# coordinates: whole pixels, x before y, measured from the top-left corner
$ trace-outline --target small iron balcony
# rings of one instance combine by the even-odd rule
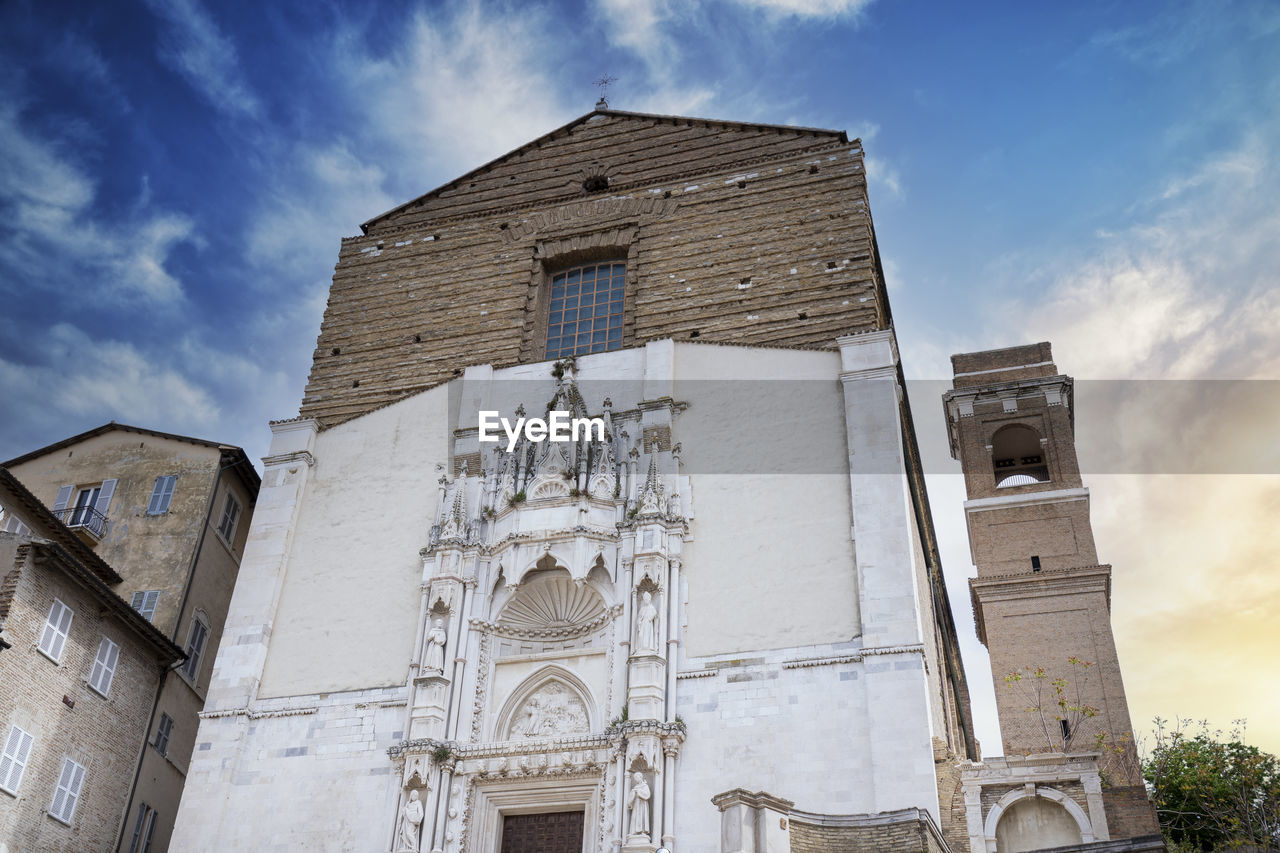
[[[53,512],[68,527],[82,534],[88,534],[89,544],[95,543],[101,539],[105,528],[106,516],[91,506],[72,506]]]

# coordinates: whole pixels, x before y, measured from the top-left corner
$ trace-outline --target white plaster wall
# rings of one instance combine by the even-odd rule
[[[437,481],[447,460],[449,389],[443,385],[320,433],[315,440],[315,460],[301,504],[259,694],[263,698],[404,684],[407,675],[419,605],[421,570],[419,550],[426,545],[438,498]]]
[[[802,668],[783,668],[786,659],[847,655],[851,649],[827,646],[724,660],[725,666],[714,676],[677,679],[677,711],[689,728],[677,768],[676,850],[719,850],[720,815],[710,798],[734,787],[764,791],[794,801],[798,809],[835,814],[863,813],[875,811],[869,753],[865,743],[868,727],[861,661]],[[894,713],[896,709],[882,708],[875,713]]]
[[[252,719],[243,715],[203,719],[195,755],[221,754],[227,757],[221,762],[195,761],[187,781],[189,789],[218,792],[201,808],[184,807],[170,849],[177,851],[223,850],[288,851],[384,853],[390,844],[389,816],[394,812],[399,780],[385,750],[401,739],[404,714],[404,688],[291,698],[285,702],[264,703],[255,713],[268,714],[284,709],[304,709],[305,713]]]
[[[841,387],[837,379],[840,363],[837,353],[680,344],[675,347],[676,398],[690,404],[676,422],[675,436],[689,467],[693,504],[692,540],[685,545],[688,591],[685,652],[692,657],[750,650],[785,648],[851,640],[860,630]]]
[[[686,604],[685,651],[691,657],[746,651],[795,647],[852,640],[860,631],[853,544],[849,535],[849,494],[847,476],[723,475],[692,475],[690,479],[696,508],[692,541],[684,544],[688,596]]]

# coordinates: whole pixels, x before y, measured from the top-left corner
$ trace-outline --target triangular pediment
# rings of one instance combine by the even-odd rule
[[[605,109],[593,111],[362,225],[366,234],[457,216],[470,216],[506,207],[522,207],[599,197],[660,184],[665,180],[686,180],[702,172],[710,173],[849,141],[844,131],[645,114]]]

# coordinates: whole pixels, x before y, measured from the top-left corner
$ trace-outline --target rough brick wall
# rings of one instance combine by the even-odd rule
[[[1065,404],[1050,406],[1043,396],[1032,397],[1018,396],[1016,412],[1005,412],[1001,400],[994,397],[981,398],[975,403],[973,416],[960,418],[959,425],[959,455],[965,467],[968,498],[1003,497],[1053,489],[1079,488],[1082,484],[1076,453],[1071,411]],[[1045,448],[1050,483],[996,488],[991,446],[996,432],[1006,425],[1028,425],[1048,442]]]
[[[865,826],[828,826],[806,823],[792,819],[790,826],[791,853],[943,853],[943,849],[921,821],[917,821]]]
[[[1135,785],[1127,787],[1112,787],[1103,789],[1103,800],[1110,832],[1113,838],[1140,837],[1146,835],[1158,835],[1160,831],[1153,804],[1149,801],[1144,785]]]
[[[961,785],[961,773],[960,762],[964,758],[942,748],[935,743],[935,766],[938,782],[940,829],[947,844],[953,851],[965,851],[968,846],[968,836],[966,806]]]
[[[154,653],[113,616],[100,614],[101,603],[41,559],[29,559],[29,548],[22,548],[13,604],[3,630],[14,647],[0,656],[0,727],[6,737],[11,725],[17,724],[35,737],[16,799],[0,792],[0,836],[13,850],[71,851],[113,850],[160,673]],[[87,768],[80,797],[70,827],[48,816],[63,760],[69,756]],[[55,663],[36,650],[54,596],[74,610],[70,633],[60,663]],[[118,664],[106,698],[86,684],[103,634],[120,644]],[[74,701],[74,708],[63,703],[63,695]]]
[[[1036,377],[1053,376],[1057,369],[1052,363],[1051,345],[1047,341],[1034,344],[978,352],[953,355],[951,359],[956,378],[955,384],[957,388],[982,385]]]
[[[507,365],[541,358],[547,273],[564,264],[603,255],[628,260],[624,347],[662,338],[832,349],[838,335],[884,327],[888,319],[866,195],[861,146],[837,133],[674,120],[609,112],[569,126],[369,224],[367,235],[344,240],[300,413],[335,424],[449,378],[467,364]],[[609,190],[590,196],[582,187],[583,177],[592,170],[609,175]]]
[[[989,649],[1005,754],[1013,755],[1062,750],[1063,745],[1053,691],[1047,681],[1060,677],[1068,680],[1067,701],[1097,707],[1098,716],[1078,721],[1069,751],[1095,751],[1095,735],[1105,733],[1113,744],[1132,731],[1110,620],[1110,566],[1099,566],[1091,528],[1087,496],[1071,492],[1082,485],[1075,449],[1069,378],[1058,374],[1047,342],[1027,346],[952,356],[956,390],[947,394],[954,448],[964,470],[969,498],[1026,499],[1021,503],[983,501],[967,509],[968,525],[978,577],[970,581],[980,636]],[[1014,423],[1033,427],[1040,437],[1050,482],[996,489],[991,448],[999,429]],[[1038,701],[1030,688],[1035,682],[1025,670],[1043,666],[1049,676]],[[1133,772],[1118,766],[1111,772],[1119,784],[1141,784]],[[1017,670],[1024,680],[1011,690],[1002,679]],[[1093,664],[1087,669],[1066,663],[1073,655]],[[1112,837],[1127,837],[1131,830],[1112,828]],[[968,400],[973,414],[965,415],[959,404]],[[1026,710],[1039,703],[1044,715]],[[1033,569],[1031,556],[1039,557],[1040,569]],[[1136,832],[1142,820],[1126,822]]]

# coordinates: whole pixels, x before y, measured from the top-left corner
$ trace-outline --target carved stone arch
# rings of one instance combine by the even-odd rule
[[[662,591],[666,566],[665,562],[651,557],[638,559],[635,565],[635,582],[637,589],[647,583],[652,591]]]
[[[1053,802],[1062,807],[1075,822],[1081,834],[1081,843],[1092,843],[1095,839],[1094,829],[1085,811],[1072,798],[1053,788],[1037,786],[1030,790],[1032,786],[1028,785],[1007,792],[991,809],[984,824],[984,835],[990,850],[994,850],[999,822],[1009,808],[1019,801],[1040,798]]]
[[[586,582],[602,595],[606,603],[610,605],[614,603],[614,596],[615,590],[614,586],[613,573],[603,558],[603,553],[597,555],[596,559],[587,575]]]
[[[508,584],[524,584],[531,573],[542,571],[564,571],[571,577],[575,577],[570,567],[572,563],[572,543],[558,542],[551,544],[549,548],[540,551],[534,555],[525,559],[522,567],[513,575],[509,577]]]
[[[495,740],[507,740],[525,737],[553,737],[588,733],[602,728],[595,698],[587,685],[574,673],[559,664],[548,664],[533,673],[512,691],[497,715],[493,736]],[[512,731],[525,721],[519,716],[527,711],[530,700],[545,697],[548,705],[555,705],[568,710],[555,725],[548,726],[543,720],[536,721],[537,733],[528,735],[523,731]],[[582,720],[578,721],[577,714],[580,710]]]

